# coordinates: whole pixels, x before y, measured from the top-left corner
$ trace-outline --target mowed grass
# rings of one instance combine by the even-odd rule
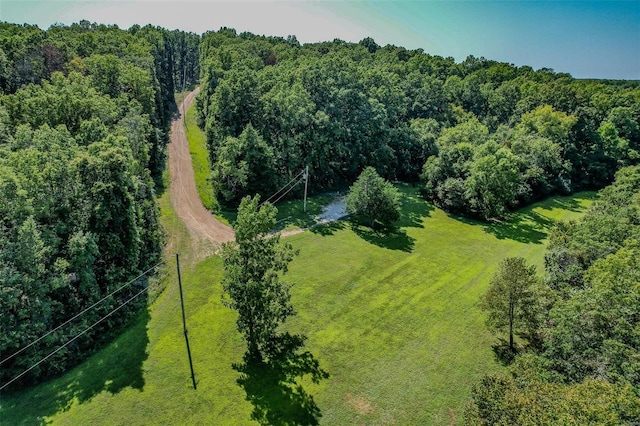
[[[230,424],[249,424],[251,408],[244,400],[244,392],[235,384],[236,377],[230,363],[241,357],[244,348],[240,337],[234,330],[234,312],[222,307],[220,282],[222,271],[222,261],[216,256],[203,260],[190,239],[189,233],[171,207],[168,190],[159,199],[163,225],[167,231],[166,264],[161,274],[164,291],[156,297],[147,312],[143,312],[127,331],[75,369],[62,376],[32,388],[10,394],[0,394],[0,425],[60,424],[67,425]],[[179,253],[191,347],[198,386],[197,392],[192,389],[182,324],[176,269],[175,253]]]
[[[205,208],[213,212],[219,210],[219,206],[209,179],[210,171],[210,167],[206,142],[206,136],[202,130],[196,125],[196,108],[192,107],[187,112],[185,119],[186,133],[189,143],[189,148],[192,160],[197,191]]]
[[[546,233],[554,220],[579,218],[595,194],[578,194],[573,197],[555,197],[518,212],[510,222],[488,225],[450,216],[419,198],[414,188],[401,186],[404,202],[400,227],[388,237],[340,222],[300,234],[287,239],[301,252],[291,265],[287,279],[294,284],[291,299],[299,315],[288,322],[288,330],[307,335],[306,347],[331,376],[315,385],[307,379],[299,381],[320,409],[320,424],[458,424],[472,384],[484,374],[500,370],[490,347],[496,339],[485,330],[483,313],[478,309],[478,298],[485,290],[498,262],[507,256],[522,256],[542,268]],[[241,362],[245,347],[234,326],[235,314],[221,304],[222,263],[216,255],[203,261],[191,243],[188,232],[172,211],[166,192],[160,200],[164,225],[168,231],[167,264],[163,274],[165,289],[131,328],[80,366],[61,377],[30,389],[0,396],[0,424],[201,424],[230,425],[256,424],[250,419],[254,408],[236,382],[239,376],[231,364]],[[192,390],[182,328],[174,252],[180,252],[189,334],[198,389]],[[260,407],[277,417],[282,409],[266,394]]]
[[[309,335],[308,346],[332,377],[311,390],[322,410],[323,424],[452,424],[460,421],[463,407],[471,386],[484,374],[500,370],[491,348],[496,339],[485,330],[483,313],[478,309],[478,299],[485,290],[499,262],[506,256],[523,256],[543,270],[544,238],[553,220],[577,218],[590,202],[594,194],[579,194],[572,198],[553,198],[521,211],[509,222],[491,225],[459,220],[433,208],[416,196],[416,191],[405,186],[401,228],[391,239],[342,223],[316,233],[308,232],[290,239],[300,250],[300,257],[292,264],[289,279],[295,283],[293,301],[300,315],[291,322],[292,329]]]

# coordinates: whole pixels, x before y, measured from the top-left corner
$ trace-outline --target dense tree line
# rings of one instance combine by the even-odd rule
[[[383,178],[416,181],[421,177],[426,195],[445,210],[486,219],[504,216],[510,209],[553,194],[606,186],[618,168],[640,161],[640,87],[637,82],[581,81],[548,69],[535,70],[470,56],[463,62],[389,45],[380,48],[370,37],[356,44],[336,41],[301,45],[293,38],[262,37],[225,28],[204,35],[201,44],[202,91],[197,101],[200,124],[205,128],[214,171],[213,180],[223,201],[235,204],[242,196],[258,190],[265,194],[310,165],[314,191],[351,184],[364,168],[372,165]],[[236,141],[249,126],[256,131],[264,147],[253,165]],[[241,182],[231,176],[237,168],[265,167],[273,178],[259,189],[251,179]]]
[[[619,171],[613,184],[602,190],[598,199],[580,221],[559,224],[553,229],[545,257],[545,273],[543,281],[529,286],[527,299],[522,323],[531,326],[521,335],[529,345],[515,359],[509,375],[487,377],[473,388],[473,402],[468,411],[468,424],[542,424],[571,422],[601,424],[623,424],[640,418],[640,166],[625,167]],[[506,280],[522,281],[524,274],[513,271]],[[501,291],[492,287],[492,293]]]
[[[0,360],[5,358],[106,296],[160,261],[163,235],[159,222],[155,194],[165,160],[165,149],[170,116],[175,110],[174,91],[177,79],[192,84],[199,71],[197,55],[198,36],[151,27],[134,27],[127,31],[84,21],[70,26],[53,26],[46,31],[28,25],[0,24],[0,313]],[[0,367],[0,382],[6,382],[142,289],[147,282],[140,280]],[[145,304],[144,297],[121,310],[56,354],[46,363],[34,370],[27,380],[57,373],[80,360]]]

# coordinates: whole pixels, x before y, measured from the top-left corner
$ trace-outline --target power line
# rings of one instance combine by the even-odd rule
[[[73,317],[37,339],[0,361],[0,365],[1,365],[48,336],[71,322],[79,317],[105,300],[110,297],[117,293],[151,271],[152,270],[161,265],[165,261],[162,261],[148,269],[144,272],[139,275],[122,286],[85,309]]]
[[[266,203],[267,202],[268,202],[291,184],[291,183],[300,178],[300,177],[304,172],[305,171],[301,172],[297,175],[290,181],[279,190],[266,200],[261,203],[261,205]]]
[[[275,204],[281,199],[285,196],[299,184],[303,181],[302,180],[298,180],[288,191],[283,194],[271,204]]]
[[[304,170],[303,170],[290,181],[279,190],[266,200],[261,203],[260,205],[264,204],[268,202],[286,188],[293,182],[300,178],[300,176],[304,174]],[[296,182],[293,187],[299,183],[300,182]],[[288,193],[291,189],[289,189]],[[276,202],[272,203],[275,204],[275,203]]]
[[[139,296],[148,289],[149,286],[146,286],[145,288],[133,296],[116,308],[87,328],[78,334],[33,365],[15,377],[11,380],[0,387],[0,391],[4,389],[17,380],[36,367],[44,362],[56,353],[65,347],[90,330],[94,327],[117,311],[124,306],[132,301]]]

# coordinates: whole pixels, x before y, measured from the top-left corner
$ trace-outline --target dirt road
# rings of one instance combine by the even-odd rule
[[[171,202],[178,217],[184,221],[192,237],[196,239],[203,239],[218,244],[233,240],[234,236],[232,228],[218,221],[202,204],[196,189],[194,174],[187,138],[182,118],[185,113],[182,108],[188,109],[199,91],[198,87],[186,97],[183,104],[179,105],[180,115],[172,122],[169,149],[169,165],[171,180],[169,191]]]

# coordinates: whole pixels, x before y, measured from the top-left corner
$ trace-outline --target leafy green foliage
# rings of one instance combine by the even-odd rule
[[[217,160],[213,167],[212,178],[214,189],[227,204],[237,203],[243,196],[257,194],[265,196],[273,189],[273,159],[274,155],[272,150],[254,129],[250,123],[238,138],[228,136],[219,151]]]
[[[490,328],[501,331],[507,330],[509,337],[509,348],[515,352],[514,339],[514,333],[531,339],[536,337],[541,324],[541,294],[535,266],[529,266],[524,258],[505,258],[499,265],[496,273],[492,279],[489,287],[482,299],[482,308],[488,312],[487,324]]]
[[[551,309],[550,318],[553,324],[547,331],[545,356],[551,361],[554,368],[571,381],[580,381],[587,377],[601,377],[613,383],[626,382],[634,386],[636,391],[640,391],[640,335],[638,331],[640,323],[638,318],[640,309],[640,250],[638,240],[630,240],[626,245],[615,253],[597,261],[585,273],[585,288],[574,293],[566,300],[561,300]]]
[[[511,377],[487,377],[473,388],[473,400],[466,419],[468,424],[536,424],[577,423],[620,424],[640,418],[640,250],[638,211],[640,199],[640,166],[622,168],[618,173],[614,183],[600,192],[600,197],[580,221],[557,224],[552,230],[545,259],[547,288],[543,293],[533,294],[526,307],[537,313],[534,324],[541,342],[533,347],[536,352],[516,356]],[[490,310],[489,321],[504,327],[507,318],[503,315],[497,321]],[[495,285],[494,281],[483,302],[487,307],[492,292]],[[555,297],[544,297],[545,292]],[[502,311],[507,307],[503,302]]]
[[[236,329],[236,312],[224,307],[221,298],[222,260],[216,255],[201,261],[200,247],[190,242],[190,234],[173,211],[167,191],[159,200],[171,250],[179,251],[186,312],[198,391],[192,390],[181,327],[174,263],[163,269],[162,286],[166,288],[149,307],[149,314],[76,368],[42,384],[19,391],[2,393],[2,419],[10,424],[47,422],[77,424],[146,423],[157,420],[174,423],[252,425],[260,418],[302,423],[299,413],[306,413],[315,406],[305,403],[312,394],[320,412],[319,424],[379,424],[394,419],[397,424],[449,424],[452,420],[461,421],[463,405],[470,394],[470,383],[503,368],[494,361],[490,346],[493,340],[483,323],[484,314],[477,306],[477,298],[484,292],[500,259],[510,256],[525,256],[530,264],[542,266],[544,247],[541,243],[550,220],[577,218],[593,196],[585,193],[577,197],[553,197],[515,214],[514,222],[486,224],[457,220],[426,202],[411,185],[399,185],[403,196],[400,228],[415,244],[411,251],[393,249],[394,236],[382,238],[378,245],[364,239],[349,227],[334,225],[286,238],[301,253],[290,264],[287,281],[298,283],[291,288],[292,302],[299,314],[288,319],[283,330],[308,335],[305,346],[332,376],[316,386],[308,375],[292,384],[292,375],[307,358],[290,358],[294,363],[248,365],[242,358],[247,346]],[[263,415],[251,421],[253,413]],[[307,395],[297,390],[302,385]],[[232,363],[241,363],[235,371]]]
[[[445,129],[437,140],[438,155],[429,157],[423,168],[422,178],[425,183],[425,194],[444,208],[450,211],[487,219],[504,218],[512,208],[554,193],[568,192],[566,181],[569,167],[562,157],[562,146],[543,136],[527,133],[519,128],[514,130],[502,127],[490,137],[487,127],[473,117],[455,126]],[[552,108],[549,113],[554,114]]]
[[[457,64],[451,59],[393,46],[379,46],[370,37],[353,44],[339,40],[301,45],[285,38],[259,36],[222,29],[202,37],[203,88],[198,100],[200,122],[206,130],[211,159],[223,154],[226,137],[237,137],[250,122],[274,153],[273,171],[276,183],[284,183],[309,164],[313,178],[313,193],[346,186],[367,166],[372,166],[385,178],[416,182],[421,174],[428,199],[448,211],[482,219],[504,219],[511,210],[553,194],[566,194],[576,190],[600,188],[611,182],[617,168],[639,162],[640,86],[635,81],[625,84],[603,81],[579,81],[544,68],[539,71],[471,56]]]
[[[466,191],[465,196],[470,201],[472,211],[477,211],[479,215],[485,219],[504,216],[508,208],[512,206],[522,183],[519,167],[519,159],[508,150],[504,148],[500,148],[495,151],[489,146],[486,153],[480,153],[476,150],[476,157],[470,168],[469,178],[465,181]]]
[[[168,32],[150,27],[131,32],[84,22],[67,27],[56,25],[45,31],[32,27],[0,23],[2,74],[0,81],[0,141],[0,295],[0,302],[3,312],[0,322],[0,359],[5,358],[106,296],[159,261],[164,235],[159,223],[159,213],[156,201],[156,180],[164,168],[164,156],[168,119],[174,108],[172,59]],[[4,363],[0,372],[2,382],[8,381],[145,287],[147,280],[142,278],[26,351]],[[84,358],[144,307],[147,300],[143,297],[119,310],[27,375],[21,382],[26,383],[63,371]]]
[[[465,413],[465,425],[505,425],[578,424],[619,425],[636,420],[640,414],[640,400],[629,385],[610,384],[605,381],[590,379],[576,385],[567,385],[534,381],[520,387],[511,377],[495,376],[487,376],[472,388],[472,401]]]
[[[369,226],[373,227],[376,221],[387,227],[400,218],[400,195],[397,189],[390,183],[381,178],[372,167],[368,167],[363,170],[358,179],[350,188],[349,193],[345,199],[347,210],[350,215],[364,219]]]
[[[274,355],[276,347],[279,327],[287,318],[295,313],[290,301],[290,285],[282,280],[281,275],[287,272],[288,264],[296,253],[289,243],[279,244],[280,236],[268,234],[274,228],[277,209],[268,203],[258,207],[259,197],[244,197],[239,205],[237,220],[234,225],[236,242],[224,244],[222,252],[225,273],[222,285],[228,297],[225,301],[225,305],[238,312],[237,327],[247,343],[249,356],[258,359]]]
[[[640,228],[638,224],[638,211],[640,207],[640,166],[621,168],[614,183],[600,192],[600,198],[592,207],[579,224],[573,223],[560,224],[551,233],[548,251],[545,260],[547,274],[546,281],[551,288],[565,294],[572,288],[580,288],[584,286],[583,274],[596,260],[614,253],[621,248],[626,240],[640,240]]]

